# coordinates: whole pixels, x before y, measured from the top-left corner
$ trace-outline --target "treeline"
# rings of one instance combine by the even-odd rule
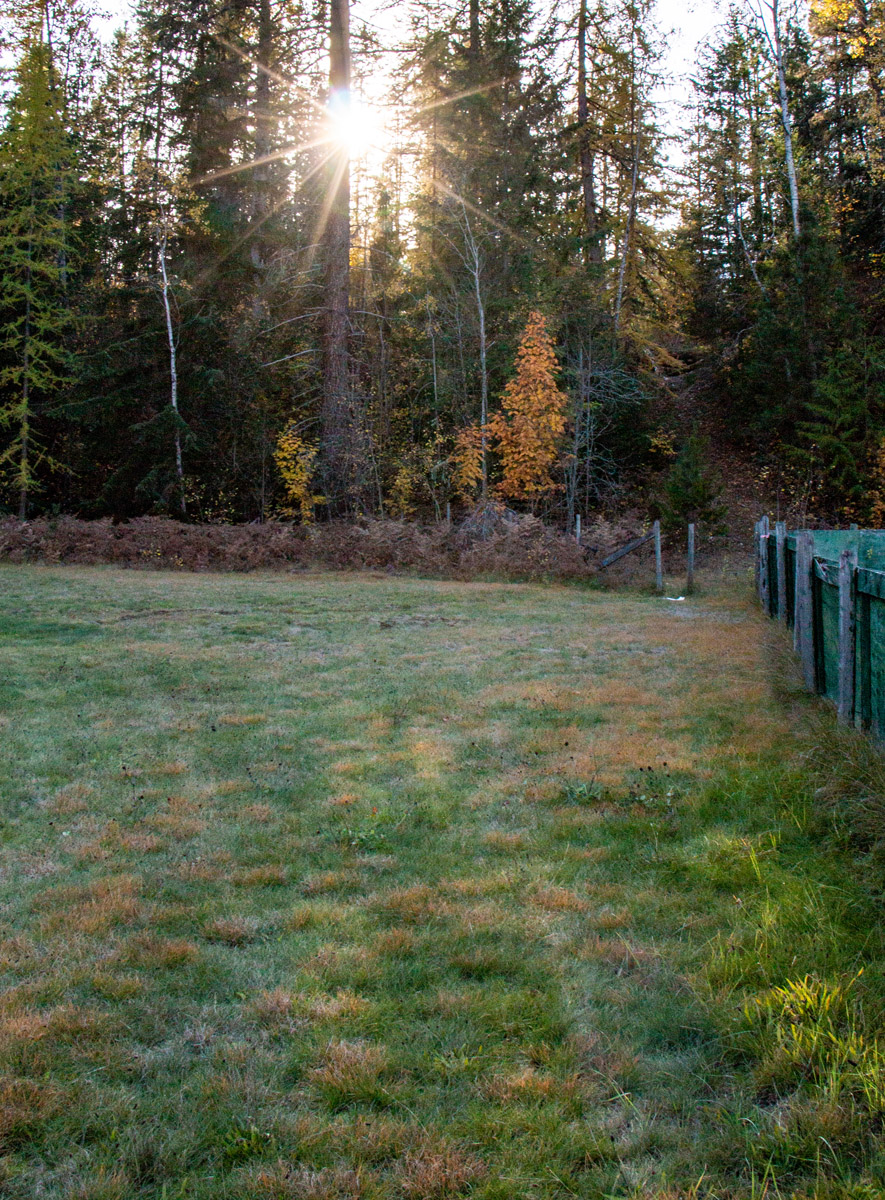
[[[879,494],[885,492],[885,352],[882,257],[885,228],[885,9],[879,4],[818,0],[807,14],[769,0],[752,19],[745,8],[733,11],[698,63],[678,252],[684,265],[683,329],[709,348],[716,375],[710,393],[732,435],[755,450],[784,499],[819,514],[880,523],[884,513]]]
[[[144,0],[109,44],[99,40],[90,0],[17,1],[1,22],[10,74],[0,144],[0,503],[23,516],[63,511],[89,516],[161,513],[227,521],[365,513],[432,517],[488,493],[563,522],[608,503],[674,458],[663,506],[713,507],[696,438],[685,441],[685,402],[702,426],[712,421],[810,503],[864,512],[876,498],[878,449],[884,428],[878,277],[882,236],[881,14],[829,0],[807,25],[796,12],[732,13],[699,62],[682,174],[666,167],[667,140],[657,114],[660,45],[647,0],[581,0],[552,10],[528,0],[415,1],[394,32],[351,19],[346,0],[310,8],[295,0]],[[373,101],[385,114],[384,134],[367,127]]]

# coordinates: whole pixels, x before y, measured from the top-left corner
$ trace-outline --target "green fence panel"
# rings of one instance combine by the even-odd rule
[[[813,533],[812,626],[816,690],[839,706],[839,557],[845,549],[854,549],[857,553],[855,616],[855,682],[854,713],[855,723],[885,743],[885,530],[817,530]],[[797,534],[787,533],[785,541],[786,599],[787,620],[791,626],[795,624]],[[767,544],[769,589],[772,616],[777,615],[777,563],[776,538],[772,532]]]
[[[779,599],[778,594],[777,563],[777,548],[775,535],[772,531],[767,541],[768,575],[769,584],[770,612],[772,616],[777,616]]]
[[[885,603],[877,597],[870,597],[869,632],[869,729],[874,737],[881,740],[885,735],[885,653]]]
[[[885,739],[885,572],[860,567],[857,573],[855,721],[862,728],[868,730],[879,740]]]
[[[839,619],[838,566],[814,559],[813,602],[815,669],[817,690],[835,703],[838,701]]]

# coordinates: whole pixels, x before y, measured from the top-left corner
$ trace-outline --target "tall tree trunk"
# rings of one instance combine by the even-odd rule
[[[350,499],[355,489],[355,474],[360,436],[359,419],[351,400],[349,374],[349,337],[350,175],[349,153],[345,147],[333,148],[328,171],[328,217],[324,233],[326,273],[323,348],[323,375],[322,435],[327,494]],[[329,107],[331,111],[346,109],[350,99],[349,0],[330,0],[330,50]]]
[[[462,213],[465,254],[463,260],[467,266],[474,288],[478,325],[480,368],[480,409],[482,498],[486,499],[488,491],[488,436],[487,432],[488,414],[488,383],[486,313],[482,287],[483,260],[481,250],[470,222],[466,206],[462,200]]]
[[[475,61],[478,60],[480,51],[480,23],[479,0],[469,0],[469,35],[468,52],[471,59]]]
[[[25,317],[23,331],[23,360],[22,399],[20,431],[19,478],[19,519],[23,521],[27,518],[27,507],[30,476],[29,450],[30,416],[30,337],[31,315],[31,245],[29,241],[28,252],[27,287],[25,305]]]
[[[635,218],[640,150],[640,133],[638,127],[635,131],[634,153],[631,180],[631,186],[628,211],[619,269],[614,321],[615,333],[619,330],[624,297],[627,265],[632,241]]]
[[[769,42],[775,61],[785,145],[785,156],[789,187],[792,219],[794,235],[797,242],[801,235],[797,179],[794,158],[792,124],[789,106],[779,22],[779,0],[772,0],[768,7],[771,15],[772,31]]]
[[[602,248],[598,238],[598,216],[595,185],[595,165],[594,156],[590,143],[589,115],[587,93],[586,60],[587,0],[580,0],[578,23],[578,112],[579,164],[587,245],[585,257],[588,264],[600,264],[602,260]]]
[[[179,419],[178,393],[177,355],[169,294],[170,288],[166,265],[167,235],[165,229],[161,237],[159,251],[159,259],[162,277],[162,295],[166,322],[169,351],[170,373],[170,404],[173,412],[175,462],[181,514],[186,514],[186,502],[184,484],[183,465]]]
[[[266,160],[270,152],[271,141],[270,96],[270,73],[273,48],[273,27],[270,0],[259,0],[254,111],[255,133],[255,155],[258,163],[253,172],[252,208],[251,219],[258,227],[266,220],[270,212],[269,182],[270,176],[269,164]],[[267,251],[261,235],[257,233],[250,250],[250,256],[254,267],[260,271],[266,264]]]

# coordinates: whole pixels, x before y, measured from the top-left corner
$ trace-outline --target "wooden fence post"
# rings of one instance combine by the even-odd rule
[[[795,611],[794,644],[800,656],[805,684],[808,689],[814,691],[816,687],[813,606],[813,565],[814,539],[811,531],[800,531],[796,537]]]
[[[854,718],[855,682],[855,611],[857,552],[849,548],[840,553],[838,582],[839,590],[838,692],[837,708],[839,720],[850,725]]]
[[[775,527],[776,545],[777,610],[777,617],[783,622],[787,622],[787,595],[786,572],[786,522],[777,522]]]
[[[447,501],[446,506],[446,525],[451,528],[451,503]]]
[[[757,597],[760,598],[760,548],[761,526],[761,520],[757,520],[754,526],[754,587]]]
[[[769,561],[768,551],[769,529],[769,519],[766,514],[760,520],[759,547],[759,596],[763,609],[767,614],[771,616]]]
[[[661,546],[661,532],[660,521],[656,520],[653,525],[654,546],[655,554],[656,589],[659,594],[663,591],[662,547]]]
[[[576,540],[580,545],[581,537],[581,517],[580,513],[576,514],[575,533]]]
[[[692,594],[694,583],[695,549],[695,524],[690,522],[688,526],[687,545],[687,573],[686,590],[687,594]]]

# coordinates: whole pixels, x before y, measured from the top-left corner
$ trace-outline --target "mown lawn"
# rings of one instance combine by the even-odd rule
[[[885,1048],[880,1050],[883,920],[866,880],[813,816],[813,774],[795,758],[793,739],[836,732],[771,661],[780,637],[753,609],[748,582],[720,584],[686,603],[549,586],[444,583],[365,576],[223,576],[12,567],[0,569],[0,706],[2,826],[0,889],[0,1194],[7,1198],[305,1200],[332,1198],[799,1197],[878,1197],[884,1189]]]

